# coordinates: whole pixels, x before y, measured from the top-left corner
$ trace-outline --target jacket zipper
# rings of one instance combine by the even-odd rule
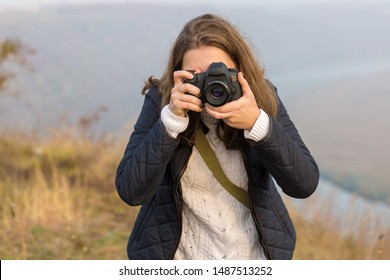
[[[188,159],[186,163],[183,167],[178,177],[173,185],[173,197],[175,204],[177,212],[178,218],[178,228],[179,234],[178,232],[178,237],[170,255],[169,259],[173,260],[175,254],[179,245],[181,237],[182,231],[182,210],[179,206],[177,191],[179,187],[181,178],[183,175],[187,167],[188,161]],[[172,173],[174,173],[173,170],[173,164],[172,167]]]
[[[264,250],[265,255],[268,260],[270,260],[271,259],[268,247],[264,240],[260,224],[257,217],[254,212],[254,206],[255,204],[253,200],[252,191],[252,176],[250,176],[250,172],[251,172],[248,164],[245,152],[241,150],[243,158],[244,164],[245,164],[248,175],[248,192],[250,196],[250,208],[251,214],[255,223],[255,225],[259,235],[260,242]]]

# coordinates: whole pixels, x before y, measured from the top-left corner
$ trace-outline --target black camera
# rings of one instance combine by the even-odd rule
[[[237,78],[238,70],[235,68],[228,68],[224,63],[220,62],[215,62],[211,64],[206,72],[195,74],[192,79],[184,79],[184,83],[189,83],[197,87],[201,90],[201,99],[203,103],[208,103],[214,107],[221,106],[228,102],[239,99],[242,95],[241,88]]]

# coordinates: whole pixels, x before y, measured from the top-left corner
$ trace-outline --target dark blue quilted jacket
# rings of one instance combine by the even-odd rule
[[[127,250],[129,259],[173,259],[181,234],[181,222],[182,198],[180,180],[192,151],[192,147],[182,138],[173,139],[166,131],[160,119],[160,98],[157,88],[152,88],[147,92],[141,113],[136,123],[123,157],[117,169],[116,185],[119,196],[131,206],[142,205],[129,240]],[[241,148],[249,179],[249,189],[251,200],[251,212],[257,228],[261,244],[268,259],[292,259],[296,238],[294,227],[280,195],[273,182],[272,176],[285,194],[297,198],[305,198],[312,194],[317,186],[319,178],[319,172],[315,161],[301,139],[284,106],[281,101],[279,111],[276,119],[270,119],[270,130],[267,136],[261,142],[255,142],[242,139]]]

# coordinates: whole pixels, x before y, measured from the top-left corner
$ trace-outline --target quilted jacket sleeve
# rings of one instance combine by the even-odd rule
[[[119,196],[127,203],[131,205],[141,205],[155,194],[164,176],[166,168],[173,152],[179,143],[179,139],[175,139],[169,136],[162,123],[160,117],[160,99],[157,88],[151,88],[145,96],[144,104],[131,136],[117,170],[115,183]]]
[[[313,157],[301,138],[294,124],[291,120],[283,103],[279,99],[279,111],[276,119],[270,118],[270,129],[267,136],[262,140],[258,142],[250,141],[252,147],[256,152],[258,158],[261,163],[265,167],[285,193],[291,197],[300,198],[305,198],[311,195],[317,187],[319,179],[319,172],[318,167]]]

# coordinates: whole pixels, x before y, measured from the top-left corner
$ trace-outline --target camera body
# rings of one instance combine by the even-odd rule
[[[224,63],[220,62],[213,62],[209,67],[207,71],[198,74],[194,74],[194,77],[191,79],[184,79],[184,83],[189,83],[197,87],[201,90],[201,99],[203,103],[208,103],[211,105],[216,107],[221,106],[231,101],[239,99],[242,95],[242,90],[237,78],[238,70],[235,68],[228,68]]]

